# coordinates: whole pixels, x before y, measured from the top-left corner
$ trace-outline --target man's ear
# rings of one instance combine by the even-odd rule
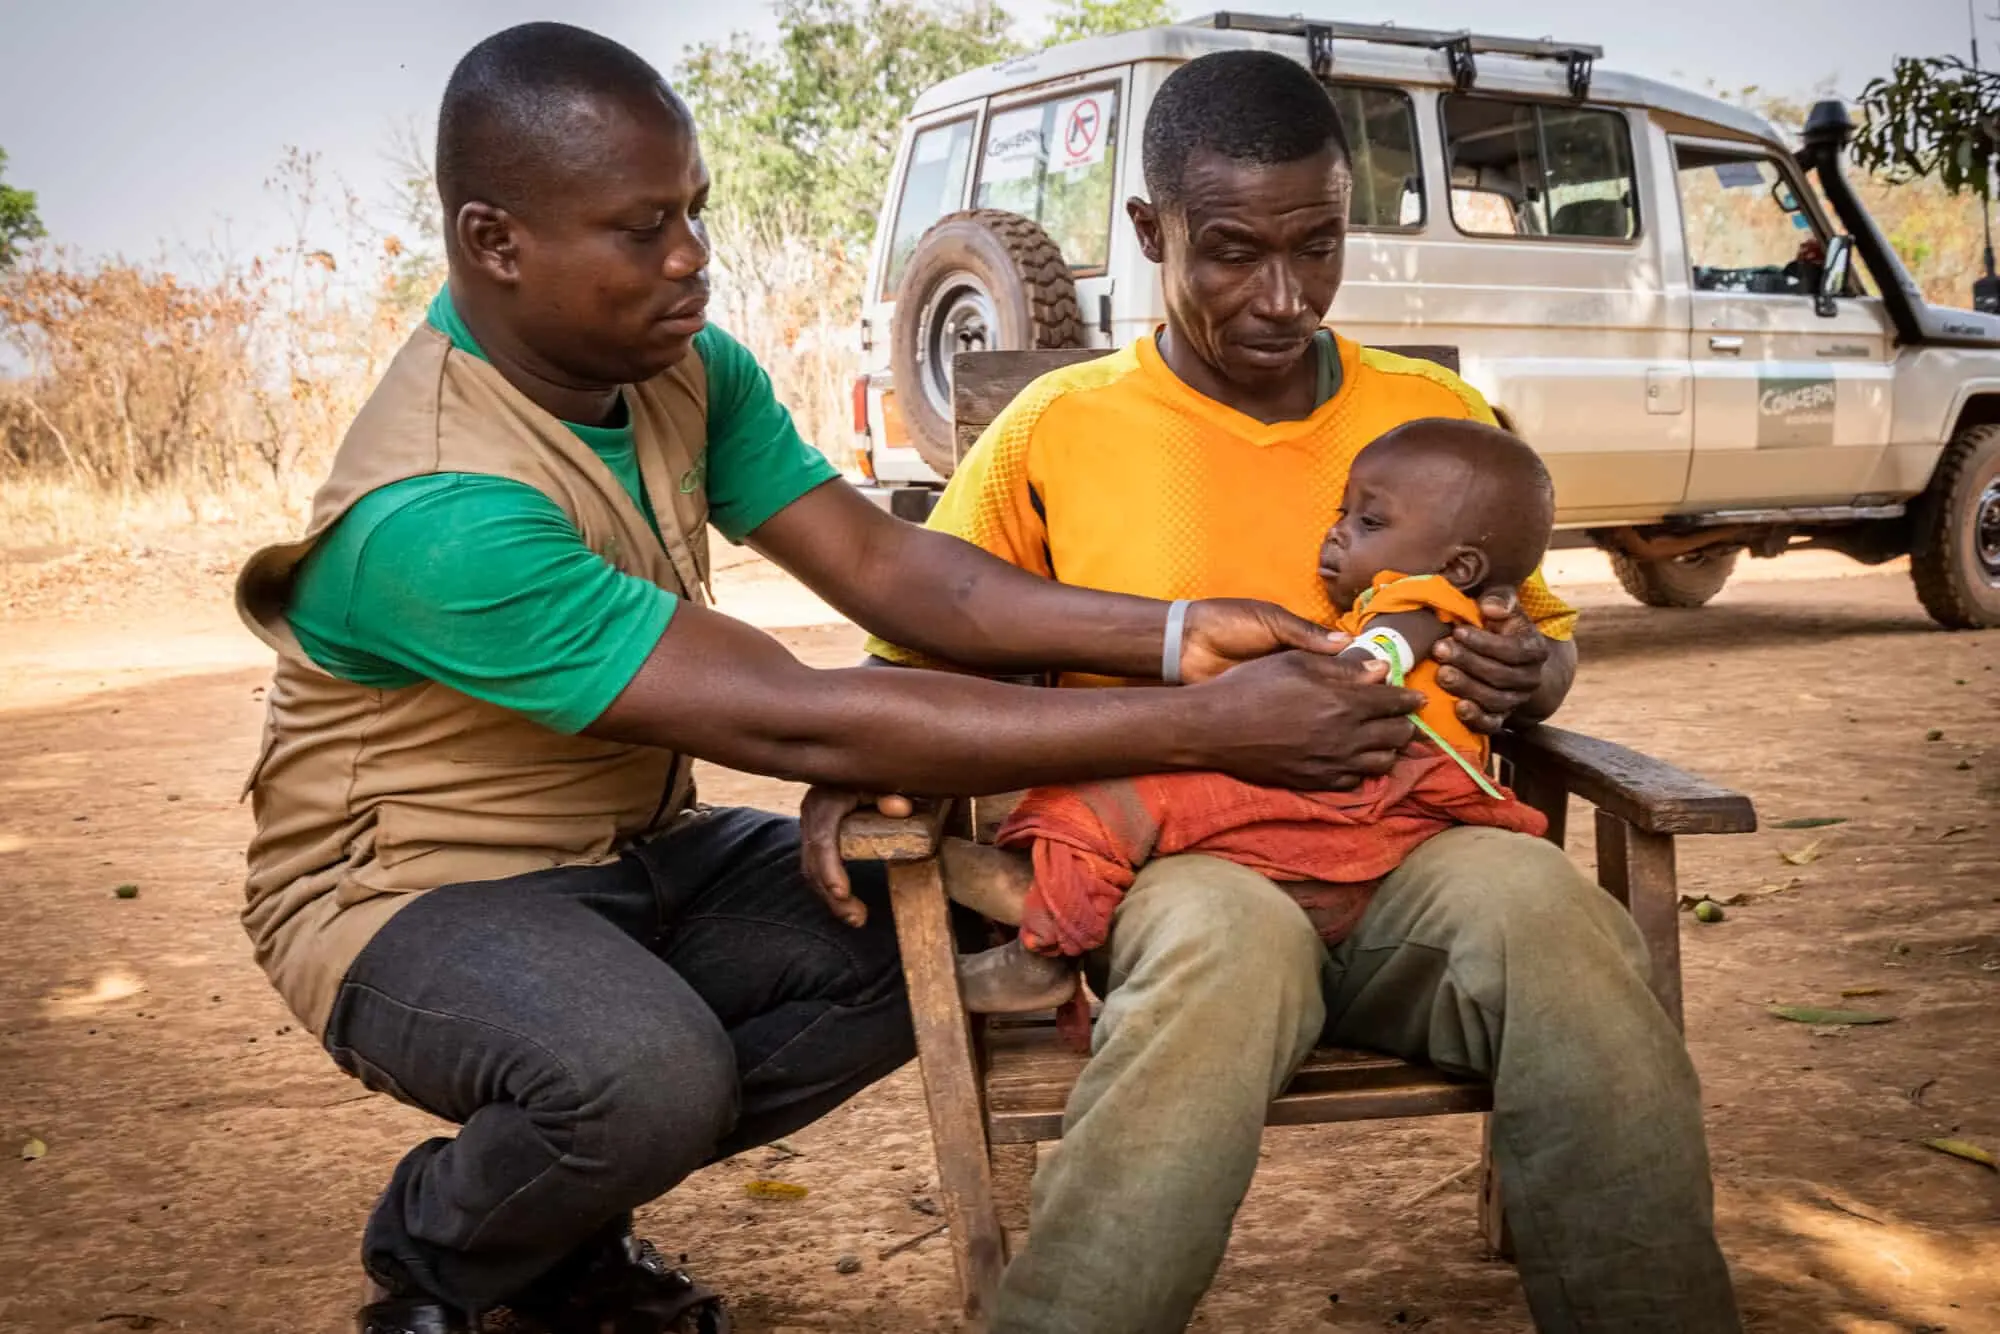
[[[1491,564],[1484,550],[1471,546],[1459,546],[1452,551],[1439,572],[1455,588],[1465,593],[1483,587],[1491,571]]]
[[[468,202],[461,207],[454,221],[455,234],[461,252],[470,263],[495,282],[510,286],[518,281],[519,249],[519,222],[503,208],[482,202]]]
[[[1159,213],[1153,204],[1135,196],[1128,199],[1126,209],[1135,231],[1142,253],[1149,262],[1159,264],[1163,262],[1162,226]]]

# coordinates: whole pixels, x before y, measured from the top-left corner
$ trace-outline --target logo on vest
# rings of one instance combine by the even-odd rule
[[[706,475],[706,459],[705,455],[695,461],[695,463],[679,479],[679,490],[682,495],[690,495],[703,486]]]

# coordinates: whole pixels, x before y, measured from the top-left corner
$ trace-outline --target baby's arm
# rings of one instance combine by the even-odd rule
[[[1393,652],[1398,660],[1394,664],[1396,677],[1404,674],[1429,658],[1433,647],[1449,633],[1449,627],[1438,615],[1427,609],[1383,613],[1370,618],[1353,645],[1341,653],[1341,657],[1389,659],[1388,655]]]

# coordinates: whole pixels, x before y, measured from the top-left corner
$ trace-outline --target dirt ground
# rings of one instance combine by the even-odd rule
[[[1704,1080],[1722,1231],[1752,1330],[1773,1332],[2000,1331],[2000,1173],[1923,1148],[1921,1138],[1953,1135],[2000,1151],[2000,637],[1933,633],[1901,574],[1797,557],[1753,566],[1709,609],[1675,614],[1631,606],[1592,557],[1565,557],[1553,575],[1585,610],[1583,677],[1562,721],[1640,747],[1752,793],[1768,826],[1755,836],[1682,842],[1683,889],[1721,896],[1778,885],[1708,926],[1683,917],[1689,1040]],[[8,1334],[139,1329],[305,1334],[343,1330],[356,1291],[355,1238],[371,1198],[402,1149],[442,1126],[346,1081],[292,1022],[254,968],[236,920],[247,813],[236,798],[259,724],[265,655],[230,619],[222,595],[228,552],[64,557],[0,568],[0,1311]],[[1195,1326],[1209,1331],[1528,1330],[1513,1271],[1481,1256],[1470,1180],[1416,1198],[1475,1159],[1479,1123],[1467,1117],[1274,1131],[1225,1266]],[[949,1246],[939,1237],[884,1261],[880,1249],[932,1228],[932,1169],[919,1088],[906,1069],[790,1142],[712,1167],[643,1213],[644,1230],[732,1297],[744,1333],[952,1329]],[[725,603],[768,626],[813,663],[851,661],[860,638],[810,597],[753,562],[724,574]],[[1894,1023],[1820,1031],[1769,1016],[1769,1002],[1832,1004],[1858,986]],[[795,787],[713,770],[702,777],[709,800],[791,809]],[[762,1201],[742,1189],[758,1177],[806,1186],[804,1199]],[[1819,816],[1848,822],[1811,832],[1769,829],[1781,819]],[[1578,857],[1589,860],[1589,820],[1577,811]]]

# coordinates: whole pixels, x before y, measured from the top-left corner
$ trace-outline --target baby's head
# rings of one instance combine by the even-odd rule
[[[1516,587],[1536,569],[1550,540],[1554,517],[1553,486],[1544,464],[1530,447],[1506,431],[1472,421],[1436,418],[1414,421],[1391,430],[1364,447],[1351,466],[1340,517],[1326,537],[1320,556],[1320,573],[1334,607],[1345,612],[1384,570],[1409,575],[1437,574],[1475,598],[1490,588]]]

